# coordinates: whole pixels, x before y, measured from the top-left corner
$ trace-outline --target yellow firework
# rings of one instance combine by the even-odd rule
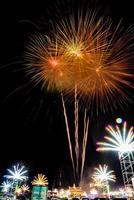
[[[97,13],[83,14],[82,12],[77,16],[72,16],[61,20],[55,25],[54,34],[51,39],[46,36],[39,36],[33,37],[28,47],[27,58],[29,69],[28,73],[31,73],[33,78],[37,83],[41,81],[44,87],[50,90],[55,89],[59,91],[64,91],[68,93],[72,93],[77,84],[77,92],[80,98],[81,98],[88,102],[91,107],[92,104],[104,111],[110,107],[111,109],[123,104],[131,100],[129,93],[129,88],[133,88],[132,80],[134,76],[132,70],[131,59],[133,56],[133,42],[134,36],[132,28],[125,30],[121,27],[120,23],[115,27],[110,19],[97,18]]]
[[[35,176],[33,182],[32,180],[32,185],[46,186],[48,185],[48,181],[46,176],[42,174],[37,174],[39,175]]]

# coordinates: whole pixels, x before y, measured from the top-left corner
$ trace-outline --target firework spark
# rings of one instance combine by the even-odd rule
[[[56,41],[48,37],[39,35],[40,36],[34,36],[31,38],[31,42],[27,48],[28,48],[28,53],[27,51],[26,59],[28,59],[28,68],[27,70],[28,74],[32,75],[32,80],[37,84],[41,82],[43,87],[47,88],[47,90],[56,90],[60,91],[67,87],[69,83],[68,78],[70,74],[67,68],[69,64],[64,56],[59,53],[59,49],[58,49]]]
[[[110,19],[104,20],[102,17],[98,19],[96,13],[85,14],[81,12],[78,16],[73,16],[60,20],[55,26],[55,35],[53,35],[51,39],[47,36],[36,36],[32,39],[30,44],[29,44],[26,57],[28,65],[28,73],[32,74],[32,78],[37,82],[42,82],[43,86],[50,90],[55,90],[53,89],[71,94],[75,89],[76,84],[77,86],[78,97],[86,100],[91,108],[94,103],[98,109],[99,108],[104,111],[110,108],[116,108],[118,104],[122,105],[122,104],[132,100],[128,92],[128,89],[133,87],[132,81],[133,77],[131,61],[134,47],[133,42],[134,36],[132,27],[127,29],[126,31],[122,28],[120,23],[115,27]]]
[[[9,192],[9,191],[12,187],[12,183],[11,182],[7,180],[8,181],[3,181],[3,182],[0,186],[2,188],[2,192],[7,192],[5,193]]]
[[[24,168],[26,167],[22,165],[22,166],[18,164],[14,166],[13,165],[13,170],[7,169],[9,173],[10,174],[3,176],[9,179],[11,179],[15,181],[22,181],[27,179],[28,177],[26,175],[28,171]]]
[[[95,168],[95,171],[93,175],[93,177],[96,181],[98,179],[100,181],[104,182],[111,181],[115,182],[116,179],[114,173],[113,175],[114,171],[112,170],[108,171],[108,166],[104,164],[103,166],[101,165],[100,164],[98,168]]]
[[[42,174],[38,174],[38,175],[33,178],[36,178],[32,181],[32,185],[34,185],[47,186],[48,185],[48,181],[46,176]]]
[[[128,130],[127,129],[127,124],[125,121],[123,124],[123,128],[121,131],[118,125],[114,128],[111,126],[109,125],[105,128],[112,137],[105,136],[105,139],[109,142],[99,142],[97,143],[100,147],[97,148],[98,151],[105,151],[109,150],[112,151],[116,151],[121,154],[129,152],[130,153],[134,151],[134,140],[133,127],[129,127],[131,128]]]

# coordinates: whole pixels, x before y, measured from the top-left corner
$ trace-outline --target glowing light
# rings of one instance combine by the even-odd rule
[[[56,67],[58,65],[58,61],[55,59],[50,59],[49,62],[53,67]]]
[[[66,46],[67,51],[68,52],[66,52],[68,56],[75,56],[77,58],[82,58],[82,48],[80,44],[79,46],[74,43],[70,44],[67,48]]]
[[[125,190],[126,192],[126,196],[131,197],[133,197],[134,193],[133,189],[131,187],[127,187]]]
[[[104,183],[100,180],[96,179],[93,177],[94,182],[92,184],[94,187],[99,188],[103,188],[104,187]]]
[[[25,184],[21,186],[22,193],[23,192],[28,192],[30,188],[29,187],[29,186]]]
[[[57,194],[58,193],[58,189],[55,188],[52,192]]]
[[[59,197],[62,198],[66,196],[66,191],[64,189],[60,189],[59,193],[58,194]]]
[[[117,118],[116,121],[116,123],[121,124],[123,122],[122,118]]]
[[[6,170],[10,173],[9,174],[4,176],[5,177],[9,179],[11,179],[15,181],[22,181],[27,179],[28,177],[26,175],[28,171],[24,168],[26,167],[22,165],[22,166],[18,164],[14,166],[13,165],[13,170],[9,169]]]
[[[105,139],[109,142],[99,142],[97,143],[100,147],[97,148],[97,151],[105,151],[109,150],[112,151],[116,151],[121,154],[128,152],[130,152],[130,153],[134,151],[134,140],[133,127],[129,127],[131,128],[128,130],[127,129],[127,123],[125,122],[124,121],[122,130],[119,129],[119,126],[117,126],[114,128],[111,126],[109,125],[105,128],[112,137],[110,137],[106,136]]]
[[[0,187],[2,188],[2,192],[8,192],[11,187],[12,187],[12,183],[7,180],[8,181],[3,181],[3,182]]]
[[[93,178],[97,181],[98,180],[104,182],[111,181],[115,182],[116,179],[114,173],[113,175],[114,171],[113,170],[109,171],[108,170],[108,166],[104,164],[103,166],[101,165],[100,164],[98,168],[95,168],[95,173],[94,171]]]
[[[88,196],[86,192],[83,192],[83,196],[85,197],[89,197]]]
[[[48,181],[46,176],[42,174],[37,174],[39,175],[35,176],[34,180],[32,181],[32,185],[34,185],[47,186],[48,185]]]
[[[15,189],[15,192],[17,195],[18,196],[22,193],[22,189],[18,187]]]
[[[97,195],[98,193],[96,189],[92,189],[90,192],[91,195]]]
[[[70,191],[68,190],[66,190],[66,196],[69,197],[70,195]]]

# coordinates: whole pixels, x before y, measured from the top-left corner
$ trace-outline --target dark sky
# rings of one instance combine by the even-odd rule
[[[0,180],[6,171],[6,168],[17,162],[22,161],[25,165],[29,167],[30,176],[31,178],[37,173],[41,172],[47,175],[51,185],[54,184],[54,180],[59,179],[60,172],[62,172],[62,180],[65,185],[72,183],[71,163],[69,155],[68,145],[60,96],[57,94],[50,94],[45,91],[41,91],[40,86],[35,87],[31,84],[23,69],[25,47],[28,41],[29,36],[33,33],[47,31],[49,28],[49,20],[55,18],[56,8],[64,2],[62,1],[45,1],[47,0],[41,1],[39,0],[33,3],[22,1],[9,3],[5,1],[0,6],[0,47],[1,51],[0,58],[0,131]],[[117,156],[111,153],[95,153],[95,144],[97,140],[103,138],[105,125],[109,123],[114,124],[116,117],[121,116],[126,120],[130,121],[130,125],[133,125],[133,111],[134,105],[130,105],[122,111],[118,110],[114,113],[96,116],[92,116],[90,120],[90,130],[87,149],[85,173],[87,174],[97,163],[107,163],[114,169],[119,180],[117,184],[121,184],[120,168]],[[123,1],[119,0],[99,0],[94,4],[106,15],[110,15],[117,22],[120,18],[124,18],[124,24],[129,25],[134,22],[133,4],[132,0]],[[74,9],[77,7],[77,3],[82,4],[80,0],[76,1],[64,1],[65,9],[66,10],[73,5]],[[90,7],[94,5],[92,0]],[[72,120],[72,116],[70,113],[70,117]]]

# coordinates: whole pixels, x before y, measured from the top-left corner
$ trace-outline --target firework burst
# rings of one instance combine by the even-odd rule
[[[128,130],[127,129],[127,124],[128,123],[124,122],[122,130],[120,130],[119,126],[116,126],[114,129],[112,126],[108,125],[106,128],[107,132],[113,137],[105,136],[105,139],[109,142],[99,142],[97,143],[100,147],[97,148],[97,151],[106,151],[110,150],[111,151],[115,151],[119,153],[120,155],[127,152],[132,153],[134,150],[134,140],[133,127],[129,127],[131,128]]]
[[[28,47],[26,58],[28,67],[28,73],[32,73],[32,77],[37,83],[42,82],[43,87],[45,87],[49,90],[57,90],[72,94],[76,85],[78,94],[81,99],[85,99],[89,105],[95,104],[97,108],[99,108],[104,111],[110,108],[114,108],[119,104],[121,105],[131,100],[128,90],[129,88],[133,88],[132,80],[133,78],[131,62],[133,49],[133,41],[134,37],[132,28],[128,28],[126,32],[121,26],[120,23],[115,27],[110,19],[105,20],[102,18],[97,18],[97,13],[83,14],[81,11],[78,16],[72,16],[65,19],[61,19],[54,27],[54,34],[51,39],[47,36],[34,36]]]
[[[48,181],[46,176],[42,174],[38,174],[38,175],[34,177],[36,178],[32,181],[32,185],[34,185],[47,186],[48,185]]]
[[[95,168],[95,172],[94,172],[93,177],[96,181],[97,180],[104,182],[111,181],[115,182],[116,178],[114,174],[113,175],[114,171],[112,170],[108,171],[108,166],[104,164],[103,166],[101,165],[100,164],[98,168]]]
[[[26,58],[29,62],[28,67],[28,71],[27,69],[28,74],[32,75],[32,80],[37,84],[41,82],[42,83],[42,87],[46,87],[48,91],[49,90],[56,90],[60,91],[64,89],[66,87],[68,87],[69,82],[68,78],[70,74],[69,70],[68,69],[69,64],[66,59],[63,55],[61,55],[57,46],[56,40],[50,39],[50,38],[46,36],[38,35],[39,36],[34,36],[31,38],[31,42],[27,48],[28,48],[28,52],[26,56]]]
[[[5,193],[9,192],[9,191],[12,187],[12,183],[11,182],[7,180],[8,181],[3,181],[3,182],[0,186],[2,188],[2,192],[6,192]]]
[[[9,179],[13,179],[11,180],[16,181],[18,182],[19,181],[23,181],[27,179],[28,177],[26,175],[28,171],[24,168],[26,167],[22,165],[22,166],[18,164],[14,166],[13,165],[13,170],[9,169],[7,169],[9,173],[10,174],[3,176]]]

